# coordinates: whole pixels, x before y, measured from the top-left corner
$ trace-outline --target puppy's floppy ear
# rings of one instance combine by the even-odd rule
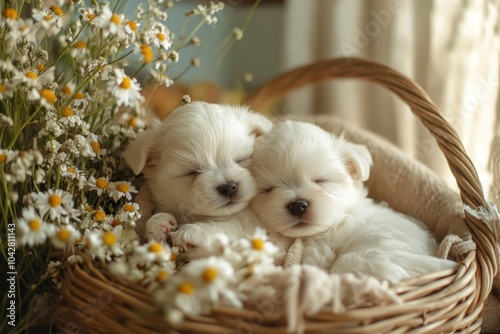
[[[365,181],[369,178],[370,170],[373,163],[372,157],[369,151],[365,146],[351,143],[349,142],[344,142],[342,146],[345,157],[345,163],[348,170],[351,176],[354,180]]]
[[[250,126],[251,134],[256,135],[254,136],[258,137],[265,134],[271,130],[273,123],[266,117],[260,114],[252,112],[249,117],[250,119]]]
[[[153,166],[157,164],[159,159],[158,153],[155,147],[155,139],[154,130],[146,130],[138,135],[137,138],[130,142],[128,146],[124,151],[122,155],[125,161],[131,168],[133,172],[137,175],[143,171],[146,167]]]

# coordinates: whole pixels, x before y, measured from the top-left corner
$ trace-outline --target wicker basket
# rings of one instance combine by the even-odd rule
[[[322,312],[302,321],[301,331],[316,333],[448,333],[452,332],[479,333],[482,321],[482,313],[485,300],[491,291],[494,277],[497,272],[495,245],[498,237],[483,222],[466,212],[466,220],[478,249],[466,254],[458,269],[428,274],[406,280],[391,288],[405,302],[401,305],[382,305],[353,309],[337,314]],[[189,317],[177,328],[171,328],[159,310],[154,305],[152,295],[143,288],[125,282],[104,271],[95,269],[89,261],[81,265],[72,267],[64,272],[61,296],[54,301],[55,310],[53,318],[60,330],[65,332],[158,333],[194,332],[205,333],[229,333],[233,332],[262,333],[285,333],[287,328],[282,320],[266,316],[250,309],[215,308],[210,317]],[[475,210],[487,206],[477,174],[454,129],[443,119],[437,108],[422,89],[410,80],[390,68],[368,61],[351,58],[342,58],[320,62],[291,71],[275,79],[254,93],[248,100],[250,105],[257,107],[271,98],[282,96],[292,90],[307,84],[334,78],[358,78],[379,84],[394,92],[407,103],[435,138],[446,158],[460,190],[463,203]]]

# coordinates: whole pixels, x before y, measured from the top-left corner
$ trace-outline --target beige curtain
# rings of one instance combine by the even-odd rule
[[[345,56],[361,57],[388,65],[408,76],[423,87],[439,107],[443,114],[459,133],[469,155],[477,168],[484,187],[490,186],[491,175],[488,170],[490,147],[494,134],[499,87],[500,28],[499,23],[500,0],[308,0],[288,0],[286,4],[284,64],[287,70],[320,59]],[[294,114],[315,113],[331,113],[386,137],[411,155],[422,161],[447,181],[452,187],[456,187],[455,180],[449,171],[440,151],[432,138],[404,104],[391,94],[380,88],[372,85],[355,81],[337,81],[303,89],[288,98],[285,112]]]

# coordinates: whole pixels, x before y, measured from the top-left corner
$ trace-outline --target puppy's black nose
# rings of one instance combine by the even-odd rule
[[[308,203],[306,200],[300,199],[289,203],[287,206],[288,210],[294,215],[299,217],[301,216],[307,211]]]
[[[230,197],[236,193],[238,188],[236,183],[232,181],[231,181],[217,187],[217,191],[222,195],[226,197]]]

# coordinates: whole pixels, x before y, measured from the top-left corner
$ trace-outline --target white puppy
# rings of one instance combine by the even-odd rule
[[[422,224],[366,197],[368,192],[361,183],[368,179],[372,158],[368,150],[363,146],[354,144],[332,135],[312,124],[288,121],[275,124],[271,131],[256,141],[251,169],[257,184],[258,194],[251,203],[251,207],[258,216],[265,228],[289,237],[303,237],[304,247],[302,263],[312,264],[335,273],[354,273],[360,275],[369,275],[394,282],[415,275],[455,266],[454,262],[435,257],[436,243],[431,234],[425,230]]]
[[[205,234],[198,225],[190,229],[182,227],[179,231],[170,234],[174,242],[182,246],[189,244],[198,244],[205,240],[205,235],[210,235],[210,225],[217,225],[213,222],[225,222],[217,230],[226,229],[228,234],[239,234],[244,226],[240,224],[233,224],[233,216],[245,209],[255,194],[255,184],[248,168],[256,137],[265,133],[272,127],[272,122],[262,115],[250,112],[246,107],[236,107],[198,102],[192,102],[176,109],[158,126],[142,133],[128,146],[124,153],[124,159],[136,174],[143,173],[148,186],[151,192],[157,213],[146,222],[146,239],[165,240],[167,234],[177,227],[176,217],[181,225],[188,223],[213,221],[203,227]]]

